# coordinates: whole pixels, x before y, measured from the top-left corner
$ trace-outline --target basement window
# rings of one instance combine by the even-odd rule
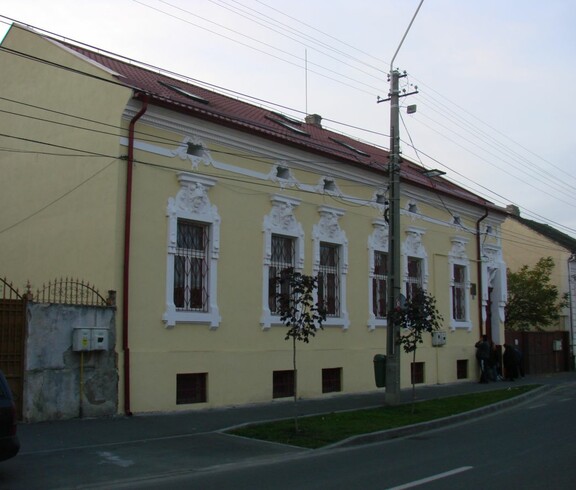
[[[179,94],[198,102],[205,104],[209,104],[208,100],[202,97],[177,86],[162,81],[158,81],[159,84]]]
[[[342,392],[342,368],[326,368],[322,370],[322,393]]]
[[[184,374],[177,374],[176,401],[177,404],[186,404],[203,403],[207,402],[207,373],[188,373]]]
[[[370,157],[369,156],[371,155],[357,148],[352,145],[340,140],[330,137],[329,139],[334,142],[358,154],[362,156]]]
[[[467,379],[468,377],[468,360],[457,360],[457,379]]]
[[[284,398],[294,396],[294,382],[295,378],[293,370],[284,370],[280,371],[273,371],[273,398]]]
[[[424,383],[425,375],[425,362],[416,362],[411,364],[411,384],[420,384]]]

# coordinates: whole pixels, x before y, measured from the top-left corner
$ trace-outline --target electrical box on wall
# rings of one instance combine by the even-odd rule
[[[436,331],[432,333],[432,346],[442,346],[446,344],[447,339],[446,332],[440,331]]]
[[[107,329],[88,327],[83,328],[74,328],[72,344],[73,351],[90,351],[109,350],[109,333]]]

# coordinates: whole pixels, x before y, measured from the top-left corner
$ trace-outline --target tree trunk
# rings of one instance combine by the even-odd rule
[[[412,407],[411,412],[413,415],[415,408],[415,367],[416,353],[416,349],[414,349],[413,354],[413,358],[411,368],[412,393]]]
[[[299,432],[298,409],[297,400],[298,402],[298,380],[296,360],[296,339],[297,338],[293,337],[293,360],[294,382],[294,403],[295,413],[294,418],[295,432]]]

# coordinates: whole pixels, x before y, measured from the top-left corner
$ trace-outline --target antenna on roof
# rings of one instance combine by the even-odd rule
[[[305,49],[305,114],[308,114],[308,66],[307,53],[307,49]]]

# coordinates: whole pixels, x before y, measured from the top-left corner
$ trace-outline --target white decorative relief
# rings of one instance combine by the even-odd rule
[[[449,292],[451,313],[450,318],[450,327],[453,332],[458,328],[466,329],[472,331],[472,322],[470,318],[470,291],[471,287],[470,276],[470,261],[466,251],[466,247],[469,241],[466,237],[455,236],[451,238],[451,249],[448,255],[449,274],[450,282]],[[452,310],[454,304],[453,295],[453,287],[455,283],[454,272],[454,265],[460,265],[465,267],[465,289],[464,302],[465,320],[454,320],[454,313]]]
[[[217,269],[220,245],[220,218],[216,206],[211,204],[208,194],[209,189],[216,184],[216,180],[198,175],[182,172],[177,175],[180,188],[175,197],[169,198],[167,207],[168,227],[166,289],[166,310],[162,318],[167,327],[173,327],[178,323],[207,323],[212,329],[217,328],[221,320],[217,300]],[[208,263],[209,304],[206,312],[176,310],[173,297],[174,277],[174,266],[177,243],[177,224],[179,218],[209,224],[209,241],[210,245]]]
[[[369,261],[368,288],[368,326],[369,330],[373,330],[377,327],[383,327],[387,325],[387,319],[383,318],[378,318],[374,315],[373,300],[373,282],[375,267],[374,258],[375,252],[381,252],[388,253],[389,247],[389,224],[383,219],[377,219],[373,221],[373,232],[368,238],[368,257]]]
[[[318,210],[320,217],[318,224],[314,225],[312,233],[313,245],[313,275],[317,275],[320,268],[320,246],[321,242],[330,243],[340,245],[341,252],[340,275],[340,317],[328,317],[324,323],[325,326],[341,326],[345,329],[349,328],[350,322],[346,304],[347,298],[347,284],[346,280],[348,271],[348,241],[345,233],[340,227],[339,220],[344,214],[344,210],[327,206],[319,206]]]
[[[170,151],[171,155],[179,158],[183,160],[190,160],[193,171],[197,169],[202,162],[205,165],[213,165],[213,161],[209,151],[205,147],[204,143],[198,137],[188,136],[183,139],[181,144],[175,149]]]
[[[424,290],[428,290],[428,282],[429,278],[428,269],[428,258],[426,250],[423,244],[423,237],[426,231],[427,230],[415,227],[410,227],[405,230],[406,238],[402,245],[402,258],[404,283],[408,282],[408,257],[413,257],[422,259],[422,286]]]
[[[263,224],[264,254],[262,272],[262,312],[260,322],[263,329],[267,329],[276,324],[281,325],[280,317],[271,313],[268,302],[269,296],[269,269],[271,264],[272,252],[272,235],[283,235],[294,239],[295,253],[295,270],[302,272],[304,265],[304,233],[302,225],[298,222],[294,213],[301,201],[297,199],[279,195],[272,195],[270,198],[272,208],[268,214],[264,217]]]

